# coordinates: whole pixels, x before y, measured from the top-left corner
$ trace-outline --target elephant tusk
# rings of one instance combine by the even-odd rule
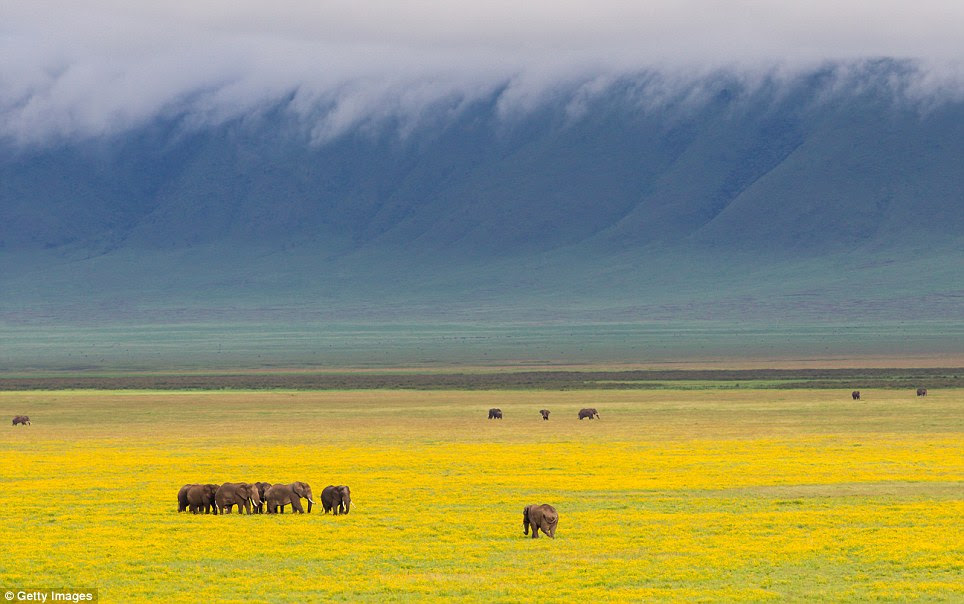
[[[313,506],[315,503],[315,502],[309,498],[308,500]]]

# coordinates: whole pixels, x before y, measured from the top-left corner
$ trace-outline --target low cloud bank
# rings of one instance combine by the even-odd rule
[[[954,1],[923,0],[912,4],[894,0],[818,1],[805,4],[699,0],[534,2],[492,2],[472,4],[426,1],[388,3],[365,0],[317,3],[301,0],[272,2],[177,2],[150,0],[130,4],[96,0],[67,4],[37,0],[15,0],[0,9],[0,139],[28,145],[122,132],[159,116],[181,116],[194,125],[217,123],[276,105],[281,100],[307,122],[313,140],[321,143],[355,127],[392,120],[402,131],[430,115],[434,119],[478,99],[495,96],[504,115],[533,108],[561,89],[572,95],[574,112],[587,95],[604,94],[608,86],[625,75],[658,73],[641,102],[658,103],[698,94],[698,80],[722,71],[748,84],[786,80],[834,62],[841,85],[860,85],[859,66],[883,56],[901,61],[907,68],[881,76],[898,97],[914,100],[961,96],[964,73],[960,32],[964,30],[964,4]]]

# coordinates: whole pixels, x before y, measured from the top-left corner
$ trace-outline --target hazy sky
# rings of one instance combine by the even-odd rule
[[[964,81],[964,3],[960,0],[553,0],[486,0],[480,3],[457,0],[279,0],[254,2],[242,0],[0,0],[0,137],[28,142],[54,136],[93,135],[126,129],[162,112],[184,111],[200,120],[216,120],[244,113],[287,94],[295,94],[294,110],[318,116],[318,136],[325,137],[364,120],[386,115],[415,115],[430,102],[442,98],[472,98],[509,82],[502,102],[511,107],[536,102],[543,91],[562,80],[600,82],[615,74],[654,69],[682,79],[721,67],[749,74],[774,69],[786,74],[828,61],[883,57],[918,59],[926,78],[943,83]]]

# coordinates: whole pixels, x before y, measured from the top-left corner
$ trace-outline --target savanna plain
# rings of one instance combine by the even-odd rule
[[[468,601],[545,602],[676,600],[964,601],[964,388],[935,389],[924,398],[905,388],[862,389],[862,400],[852,400],[849,389],[716,388],[688,382],[686,388],[575,390],[28,390],[0,392],[5,425],[0,432],[0,534],[4,535],[0,587],[96,587],[102,601],[368,601],[442,599]],[[310,515],[195,515],[177,512],[176,492],[186,482],[309,482],[317,504]],[[560,515],[556,539],[524,537],[521,510],[529,503],[551,503]],[[327,484],[349,484],[354,505],[348,515],[321,514],[320,492]],[[581,407],[598,408],[600,420],[577,420]],[[33,425],[12,427],[9,416],[29,414]],[[486,420],[489,407],[502,408],[504,420]],[[550,409],[550,421],[541,421],[539,409]]]

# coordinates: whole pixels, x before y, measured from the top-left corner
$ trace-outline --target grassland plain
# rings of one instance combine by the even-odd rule
[[[438,599],[478,601],[800,600],[964,600],[964,389],[934,390],[924,400],[905,390],[862,390],[863,400],[851,401],[848,390],[636,390],[576,391],[37,391],[0,393],[0,413],[30,415],[34,425],[0,430],[0,527],[5,551],[0,560],[0,586],[98,587],[103,601],[368,601]],[[355,507],[348,515],[198,516],[176,513],[176,491],[185,482],[309,481],[317,499],[326,484],[350,484]],[[526,540],[520,523],[524,504],[550,502],[561,512],[557,539]],[[575,412],[584,405],[599,408],[600,421],[577,421]],[[487,421],[485,410],[501,406],[505,420]],[[539,420],[539,408],[552,409],[550,422]]]

